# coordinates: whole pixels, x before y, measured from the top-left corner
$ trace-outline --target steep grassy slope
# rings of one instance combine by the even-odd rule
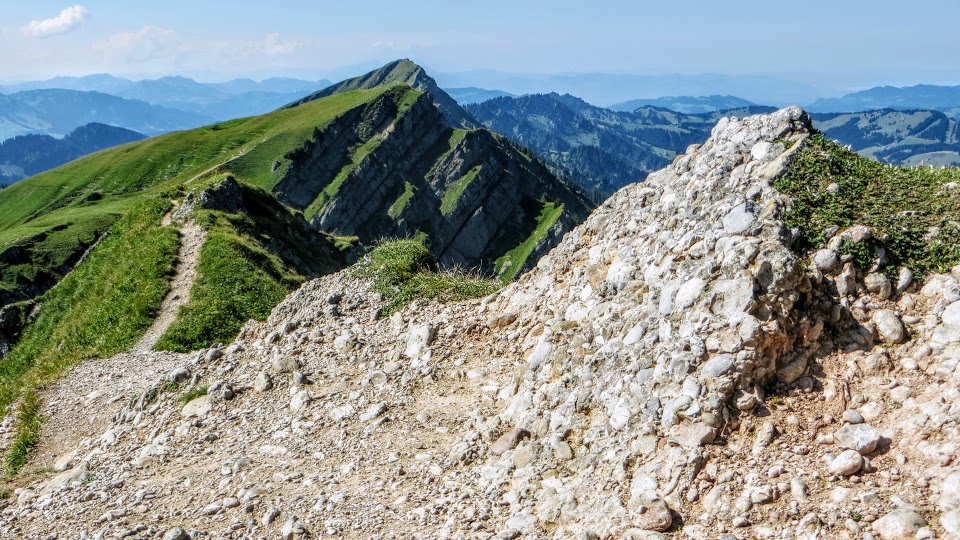
[[[291,155],[292,163],[275,189],[283,201],[302,212],[317,229],[338,235],[356,236],[365,244],[384,237],[426,236],[430,250],[442,265],[476,268],[487,274],[503,270],[495,261],[524,242],[533,246],[524,257],[512,256],[513,273],[528,267],[567,230],[587,214],[592,205],[580,193],[561,182],[525,150],[484,129],[470,130],[454,129],[429,95],[395,84],[376,99],[340,118]],[[549,228],[553,234],[538,234],[532,241],[542,204],[555,203],[561,210]]]
[[[160,350],[190,351],[231,340],[248,319],[265,320],[274,306],[308,278],[315,277],[341,269],[346,264],[333,239],[309,227],[302,217],[293,213],[264,190],[237,182],[232,176],[218,175],[206,182],[210,186],[194,197],[198,202],[189,216],[207,231],[207,239],[202,247],[197,278],[188,303],[182,308],[178,317],[155,347]]]

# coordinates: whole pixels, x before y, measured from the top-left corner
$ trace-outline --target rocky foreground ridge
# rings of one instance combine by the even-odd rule
[[[452,304],[413,304],[387,319],[376,318],[384,300],[348,271],[309,282],[276,308],[266,324],[248,323],[235,343],[196,354],[134,399],[64,391],[50,415],[76,408],[116,408],[112,423],[86,425],[82,413],[69,430],[90,435],[71,447],[56,448],[56,440],[80,440],[65,433],[44,433],[41,452],[59,472],[18,489],[0,511],[0,538],[480,538],[484,539],[835,538],[955,538],[960,536],[960,471],[957,459],[960,343],[960,268],[916,282],[906,270],[894,282],[882,274],[860,271],[836,252],[843,238],[872,234],[863,226],[840,231],[817,254],[805,259],[790,249],[795,236],[779,220],[789,201],[772,187],[811,130],[807,114],[792,107],[771,115],[720,121],[708,140],[641,184],[621,189],[517,282],[487,299]]]

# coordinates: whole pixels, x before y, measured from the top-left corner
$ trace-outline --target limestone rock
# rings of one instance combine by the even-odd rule
[[[834,433],[833,437],[836,445],[842,448],[856,451],[862,455],[866,455],[872,453],[876,448],[881,439],[881,436],[878,430],[867,424],[849,424],[842,427]]]
[[[673,522],[673,517],[670,509],[666,502],[660,498],[644,506],[641,513],[633,515],[632,520],[637,528],[650,531],[662,532],[668,530],[671,526]]]
[[[882,309],[875,312],[872,318],[873,322],[876,326],[879,339],[883,342],[889,344],[896,344],[902,342],[906,336],[906,331],[902,322],[895,311],[887,309]]]
[[[202,417],[206,416],[212,409],[212,400],[210,395],[205,395],[194,399],[187,403],[182,409],[181,414],[185,417],[192,417],[190,416]]]
[[[836,251],[829,249],[821,249],[814,254],[814,264],[819,271],[826,273],[832,272],[839,265],[839,257]]]
[[[863,459],[859,452],[855,450],[846,450],[833,459],[829,466],[829,471],[833,474],[846,477],[854,474],[860,470],[863,464]]]
[[[522,428],[516,428],[504,434],[494,442],[489,451],[494,455],[501,455],[506,452],[515,448],[520,441],[530,436],[530,433],[526,430]]]
[[[883,540],[913,540],[920,529],[926,526],[926,521],[916,511],[908,509],[899,509],[885,515],[876,520],[872,525],[873,529],[879,536]]]

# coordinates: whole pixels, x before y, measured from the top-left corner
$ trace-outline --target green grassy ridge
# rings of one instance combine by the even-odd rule
[[[225,343],[233,339],[244,323],[251,318],[261,320],[300,282],[298,276],[289,274],[266,251],[252,245],[248,238],[230,232],[215,225],[208,235],[201,252],[197,279],[192,289],[189,303],[182,308],[177,318],[157,344],[155,349],[187,352],[209,346],[215,342]]]
[[[108,356],[129,349],[149,326],[168,290],[178,249],[177,232],[160,226],[160,219],[170,206],[168,201],[158,199],[144,202],[115,224],[103,240],[76,269],[38,299],[41,309],[35,321],[24,330],[20,340],[0,363],[0,414],[5,414],[7,406],[82,359]],[[8,456],[8,470],[13,473],[22,460]],[[24,432],[17,440],[29,441],[28,433]],[[24,445],[15,446],[13,452],[25,451]]]
[[[26,262],[27,268],[11,269],[0,263],[0,290],[13,290],[34,274],[32,268],[58,278],[58,262],[79,256],[87,246],[79,239],[89,237],[88,230],[99,231],[129,212],[144,199],[164,194],[209,171],[228,170],[265,189],[271,189],[279,180],[283,169],[272,171],[275,162],[287,163],[286,154],[311,138],[317,129],[323,129],[341,115],[376,98],[389,89],[385,87],[342,94],[308,103],[294,109],[277,111],[265,115],[228,121],[196,129],[168,134],[91,154],[54,170],[27,179],[0,191],[0,252],[45,235],[48,241],[30,244],[37,252],[35,259]],[[70,240],[67,233],[56,235],[62,227],[73,227],[77,233]]]
[[[955,187],[952,193],[944,185],[953,182],[960,182],[960,168],[907,167],[886,165],[861,156],[827,139],[823,134],[817,133],[810,137],[791,163],[787,174],[775,183],[776,189],[794,198],[784,217],[784,224],[801,232],[794,248],[804,253],[819,248],[827,241],[827,232],[833,227],[844,228],[854,224],[870,226],[876,234],[868,246],[844,246],[843,251],[855,255],[861,270],[873,265],[873,249],[883,247],[887,254],[886,271],[905,266],[919,272],[933,271],[944,272],[960,262],[960,245],[955,241],[960,235],[960,198]],[[924,238],[931,227],[939,227],[943,232],[932,242]],[[839,187],[835,191],[827,190],[832,183]]]
[[[435,262],[423,238],[384,241],[369,253],[350,270],[357,276],[372,279],[374,289],[389,301],[379,312],[380,317],[388,317],[408,304],[419,299],[428,299],[441,302],[455,301],[486,296],[500,289],[503,283],[455,271],[435,272]]]
[[[536,220],[537,224],[533,231],[525,241],[507,252],[495,261],[495,273],[506,282],[513,280],[538,244],[544,239],[551,229],[562,216],[564,208],[562,204],[550,202],[544,202]]]
[[[309,228],[303,218],[280,204],[268,193],[256,187],[240,183],[244,209],[235,213],[204,209],[195,210],[191,217],[207,231],[207,237],[201,251],[196,280],[188,303],[182,307],[178,317],[157,343],[156,349],[186,352],[231,341],[249,319],[264,321],[273,308],[308,278],[339,270],[343,265],[343,259],[333,239]]]

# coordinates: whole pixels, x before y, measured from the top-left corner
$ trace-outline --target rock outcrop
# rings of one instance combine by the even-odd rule
[[[80,442],[65,474],[19,488],[0,513],[0,538],[45,538],[55,531],[63,537],[384,538],[584,539],[741,538],[952,538],[960,535],[960,469],[957,465],[960,340],[960,268],[915,284],[907,272],[896,285],[857,269],[829,246],[807,258],[791,249],[795,236],[780,220],[789,200],[772,188],[811,129],[807,114],[793,107],[770,115],[720,121],[709,140],[640,184],[619,191],[517,282],[486,299],[450,304],[414,303],[386,320],[375,316],[385,301],[349,271],[309,282],[276,308],[266,324],[249,323],[234,344],[200,353],[141,396],[121,406],[101,437]]]
[[[457,128],[474,129],[482,126],[431,78],[422,67],[406,58],[391,62],[373,71],[361,76],[345,80],[303,98],[287,106],[292,107],[321,98],[358,89],[368,89],[391,84],[402,84],[428,94],[449,124]]]

